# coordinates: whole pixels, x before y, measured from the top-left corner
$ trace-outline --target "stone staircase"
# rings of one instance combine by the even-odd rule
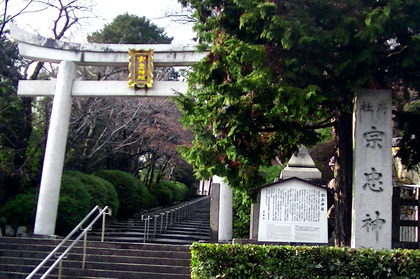
[[[82,270],[82,242],[78,243],[63,262],[62,278],[89,279],[97,278],[152,279],[177,279],[190,278],[190,254],[189,245],[195,241],[209,242],[209,200],[199,206],[194,212],[153,236],[149,236],[147,243],[142,243],[144,239],[144,221],[133,219],[122,222],[116,222],[108,225],[105,237],[105,242],[95,241],[100,238],[100,233],[93,231],[88,234],[86,268]],[[0,237],[0,279],[25,278],[61,241],[56,240],[37,238],[18,238]],[[57,278],[57,269],[47,278]]]
[[[74,248],[68,257],[63,262],[62,278],[96,278],[159,279],[185,279],[190,278],[190,252],[188,246],[174,245],[98,242],[92,241],[88,241],[87,247],[86,268],[81,270],[82,262],[82,248],[81,244]],[[60,241],[35,238],[9,238],[5,237],[0,239],[0,278],[24,278],[35,268]],[[57,278],[57,269],[47,278]]]
[[[159,233],[159,220],[157,220],[157,229],[154,234],[154,220],[150,220],[150,227],[148,236],[146,240],[147,243],[182,245],[189,245],[195,242],[209,242],[210,236],[210,200],[209,198],[199,203],[192,213],[191,213],[184,218],[170,225]],[[122,242],[144,242],[145,226],[146,222],[139,217],[121,221],[116,221],[106,226],[105,241]],[[100,231],[98,230],[90,233],[89,239],[100,240]],[[160,210],[156,213],[150,211],[149,214],[153,215],[166,210]]]

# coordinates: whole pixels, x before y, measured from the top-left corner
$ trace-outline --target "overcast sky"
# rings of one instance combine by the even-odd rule
[[[173,43],[177,44],[182,43],[190,43],[194,35],[191,29],[191,25],[184,25],[171,22],[169,18],[165,18],[165,12],[181,10],[181,5],[175,0],[96,0],[96,6],[94,9],[94,13],[98,18],[90,20],[84,24],[77,30],[73,27],[74,37],[69,40],[80,42],[86,42],[86,35],[95,31],[102,29],[105,24],[109,23],[117,16],[121,14],[127,13],[139,16],[145,16],[158,26],[165,29],[167,35],[174,38]],[[41,12],[22,15],[16,18],[15,23],[21,28],[30,32],[36,32],[46,37],[52,37],[51,29],[53,25],[52,21],[57,11],[48,14],[47,12]],[[11,11],[19,9],[19,5],[24,4],[18,0],[9,1],[15,5],[10,4]]]

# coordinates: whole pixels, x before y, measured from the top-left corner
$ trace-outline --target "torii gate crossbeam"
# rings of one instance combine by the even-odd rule
[[[180,82],[156,81],[152,89],[139,89],[129,88],[127,81],[82,81],[76,80],[77,66],[128,66],[128,49],[154,49],[154,63],[155,67],[166,66],[189,66],[199,61],[206,56],[207,52],[197,52],[195,45],[136,45],[88,44],[68,43],[33,35],[22,30],[12,24],[11,29],[11,37],[17,42],[21,56],[25,58],[42,62],[59,63],[59,72],[56,80],[38,81],[20,80],[18,87],[18,96],[54,96],[53,104],[45,154],[34,230],[34,234],[45,235],[54,235],[63,167],[72,102],[72,97],[97,96],[174,96],[176,92],[185,92],[187,87],[185,83]]]

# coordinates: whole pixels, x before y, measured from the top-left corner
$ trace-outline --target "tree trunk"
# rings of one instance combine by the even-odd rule
[[[152,186],[155,173],[156,163],[156,159],[154,155],[153,154],[150,162],[150,166],[149,167],[150,169],[149,176],[150,174],[149,178],[148,185],[147,183],[149,189],[151,189],[151,185]]]
[[[335,128],[335,134],[337,145],[335,171],[335,192],[334,196],[335,214],[335,232],[336,234],[335,245],[341,247],[350,245],[351,237],[352,188],[353,155],[352,144],[352,113],[337,109],[336,114],[337,120]]]

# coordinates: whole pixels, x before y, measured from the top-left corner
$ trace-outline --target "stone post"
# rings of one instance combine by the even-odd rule
[[[224,242],[232,240],[232,200],[233,196],[232,191],[222,177],[213,176],[212,182],[211,213],[211,232],[212,230],[211,242]],[[217,231],[217,237],[215,236]]]
[[[362,90],[357,93],[355,105],[353,134],[354,150],[352,220],[352,227],[351,248],[367,247],[377,249],[391,249],[392,241],[392,147],[392,99],[390,90]]]
[[[48,135],[43,167],[36,217],[34,231],[35,234],[44,235],[54,235],[60,190],[63,167],[70,116],[72,104],[72,99],[71,95],[73,82],[76,76],[76,63],[63,60],[60,64],[56,83],[55,92]]]
[[[218,241],[219,222],[220,192],[220,184],[218,183],[213,183],[212,186],[210,206],[210,243],[217,243]]]

